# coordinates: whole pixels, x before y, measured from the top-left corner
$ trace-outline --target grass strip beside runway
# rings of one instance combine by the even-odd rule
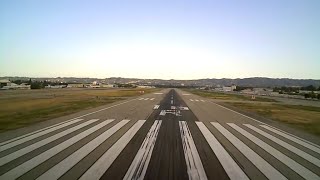
[[[93,108],[125,99],[128,97],[139,96],[141,90],[145,91],[147,93],[158,91],[159,89],[94,89],[81,88],[77,89],[52,89],[28,90],[0,91],[0,132],[23,127],[42,121],[59,117],[77,112],[81,110]]]

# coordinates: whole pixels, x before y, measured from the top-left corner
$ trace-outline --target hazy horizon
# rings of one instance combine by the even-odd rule
[[[32,0],[28,1],[16,0],[5,0],[0,2],[0,22],[2,27],[0,31],[0,76],[51,77],[92,77],[96,78],[117,77],[148,79],[174,79],[181,80],[215,78],[243,78],[256,77],[306,79],[320,79],[320,18],[320,1],[314,0],[301,1],[297,0],[269,1],[235,0],[226,2],[216,1],[90,1],[61,0],[51,1]]]

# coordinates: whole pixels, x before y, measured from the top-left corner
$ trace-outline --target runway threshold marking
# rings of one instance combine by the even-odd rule
[[[290,158],[271,146],[264,142],[258,138],[254,136],[250,133],[246,131],[240,127],[233,123],[227,123],[228,125],[234,129],[247,138],[273,156],[281,162],[288,166],[288,167],[294,171],[298,174],[305,179],[313,180],[316,179],[320,179],[320,177],[315,174],[303,166],[299,164],[295,161]]]
[[[66,130],[54,135],[35,143],[28,146],[12,153],[0,158],[0,166],[1,166],[30,152],[36,149],[62,137],[75,131],[81,128],[93,123],[97,121],[96,119],[92,120],[91,120],[83,122],[83,123]]]
[[[296,138],[286,134],[282,132],[268,126],[263,125],[259,125],[262,127],[283,137],[284,137],[292,141],[309,149],[320,154],[320,148],[318,148],[305,142],[300,140]]]
[[[243,114],[228,108],[218,104],[211,101],[209,101],[209,102],[218,106],[225,109],[240,115],[247,118],[259,123],[260,123],[267,126],[283,132],[286,134],[296,138],[304,142],[314,146],[320,148],[320,146],[319,145],[314,143],[307,140],[294,135],[284,131],[272,126],[258,120]]]
[[[250,180],[247,176],[239,166],[233,159],[225,149],[219,142],[215,137],[202,122],[196,122],[197,125],[203,135],[216,156],[231,180]]]
[[[288,179],[284,176],[260,156],[251,149],[235,136],[222,126],[219,123],[213,122],[210,123],[224,136],[236,147],[239,151],[257,167],[268,179],[279,180],[284,179]]]
[[[101,178],[102,176],[107,170],[118,156],[133,137],[138,131],[145,122],[145,120],[139,120],[114,144],[111,148],[107,151],[89,168],[80,178],[80,180],[87,180],[89,179],[93,180],[97,180]]]
[[[44,180],[57,179],[60,177],[91,152],[106,140],[112,135],[129,122],[129,120],[123,120],[118,123],[106,131],[101,134],[93,140],[88,143],[60,162],[37,178],[39,180]]]
[[[26,142],[36,138],[54,131],[70,125],[81,121],[81,119],[77,119],[75,120],[69,120],[71,121],[61,123],[51,126],[42,129],[31,133],[25,134],[27,135],[20,136],[2,143],[5,145],[0,146],[0,152],[1,152],[7,149],[14,147],[18,145]]]
[[[8,179],[6,180],[12,179],[16,179],[27,172],[49,159],[60,152],[86,137],[98,130],[104,127],[110,123],[115,120],[106,120],[101,123],[100,123],[81,133],[67,140],[44,152],[29,160],[18,166],[7,172],[1,176],[0,175],[0,179]]]
[[[159,109],[160,105],[154,105],[154,109],[153,107],[154,110]]]
[[[155,146],[156,141],[162,121],[160,120],[156,120],[148,132],[145,138],[129,168],[124,178],[126,180],[134,180],[143,179],[144,177],[150,161],[154,146]]]
[[[288,150],[305,159],[315,165],[319,167],[320,167],[320,160],[313,156],[299,149],[284,141],[259,129],[249,124],[244,124],[244,126],[246,126],[254,131],[267,138],[281,146]]]
[[[190,131],[186,121],[179,121],[180,134],[181,136],[182,142],[185,158],[189,179],[196,180],[207,180],[207,177],[203,166],[199,155]]]

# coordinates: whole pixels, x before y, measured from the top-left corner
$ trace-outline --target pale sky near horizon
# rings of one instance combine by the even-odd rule
[[[280,78],[320,79],[320,0],[232,0],[228,1],[216,0],[178,0],[152,0],[138,1],[122,0],[117,1],[101,0],[1,0],[0,5],[0,76],[55,77],[96,77],[101,78],[116,77],[179,79],[220,78],[267,77]]]

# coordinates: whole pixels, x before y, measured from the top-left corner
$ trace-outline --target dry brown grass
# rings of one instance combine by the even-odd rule
[[[140,95],[139,91],[142,89],[48,89],[43,89],[41,90],[31,90],[9,91],[0,91],[0,132],[11,129],[15,129],[41,121],[65,115],[74,113],[80,110],[91,108],[114,102],[120,100],[128,98],[126,97],[138,96]],[[145,93],[153,92],[160,89],[143,89]]]
[[[263,103],[249,103],[241,102],[243,103],[235,102],[229,102],[228,104],[247,111],[253,112],[265,117],[288,124],[293,127],[301,129],[320,136],[320,108],[318,107],[308,106],[290,105]]]

